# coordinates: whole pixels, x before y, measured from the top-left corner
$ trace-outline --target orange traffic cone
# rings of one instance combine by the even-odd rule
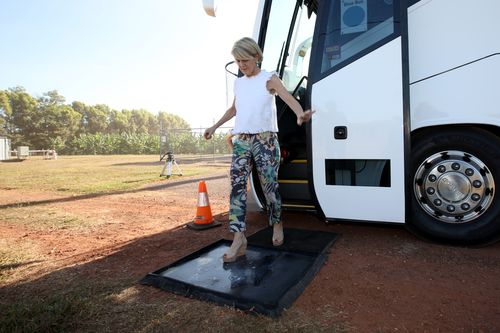
[[[205,181],[200,181],[198,191],[198,199],[197,210],[196,215],[193,222],[187,224],[189,228],[196,230],[202,230],[222,225],[221,222],[215,221],[213,218],[210,205],[206,186]]]

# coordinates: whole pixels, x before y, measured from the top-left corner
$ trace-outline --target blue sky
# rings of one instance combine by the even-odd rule
[[[66,98],[66,102],[80,101],[89,105],[105,104],[114,109],[145,109],[153,113],[163,111],[180,115],[194,127],[204,127],[210,125],[226,111],[226,76],[223,65],[232,60],[230,52],[232,44],[240,37],[252,35],[257,0],[223,0],[217,2],[217,18],[210,17],[205,14],[201,0],[13,0],[0,0],[0,30],[2,34],[2,49],[0,53],[0,90],[22,85],[32,96],[37,97],[51,90],[56,90]]]

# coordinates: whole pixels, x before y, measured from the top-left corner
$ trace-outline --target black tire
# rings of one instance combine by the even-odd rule
[[[500,202],[499,195],[495,193],[495,186],[500,186],[500,139],[489,132],[478,128],[463,127],[448,129],[434,129],[425,131],[412,138],[411,167],[411,219],[407,225],[412,232],[427,239],[461,245],[484,245],[498,240],[500,236]]]

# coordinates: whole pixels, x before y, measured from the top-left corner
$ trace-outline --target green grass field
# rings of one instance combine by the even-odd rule
[[[28,190],[32,189],[56,192],[64,192],[74,194],[90,194],[135,189],[147,184],[158,182],[167,181],[165,177],[159,177],[165,162],[159,162],[159,155],[130,155],[92,156],[61,156],[56,160],[44,160],[40,157],[32,157],[21,162],[6,162],[0,163],[0,189],[23,189]],[[179,158],[190,162],[185,164],[180,163],[182,172],[184,177],[197,176],[210,173],[218,170],[227,169],[227,165],[212,163],[196,163],[197,156],[183,156]],[[177,178],[174,174],[170,179]]]

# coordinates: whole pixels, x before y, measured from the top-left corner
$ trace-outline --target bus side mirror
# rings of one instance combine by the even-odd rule
[[[214,17],[216,16],[216,0],[202,0],[203,2],[203,7],[207,15]]]

